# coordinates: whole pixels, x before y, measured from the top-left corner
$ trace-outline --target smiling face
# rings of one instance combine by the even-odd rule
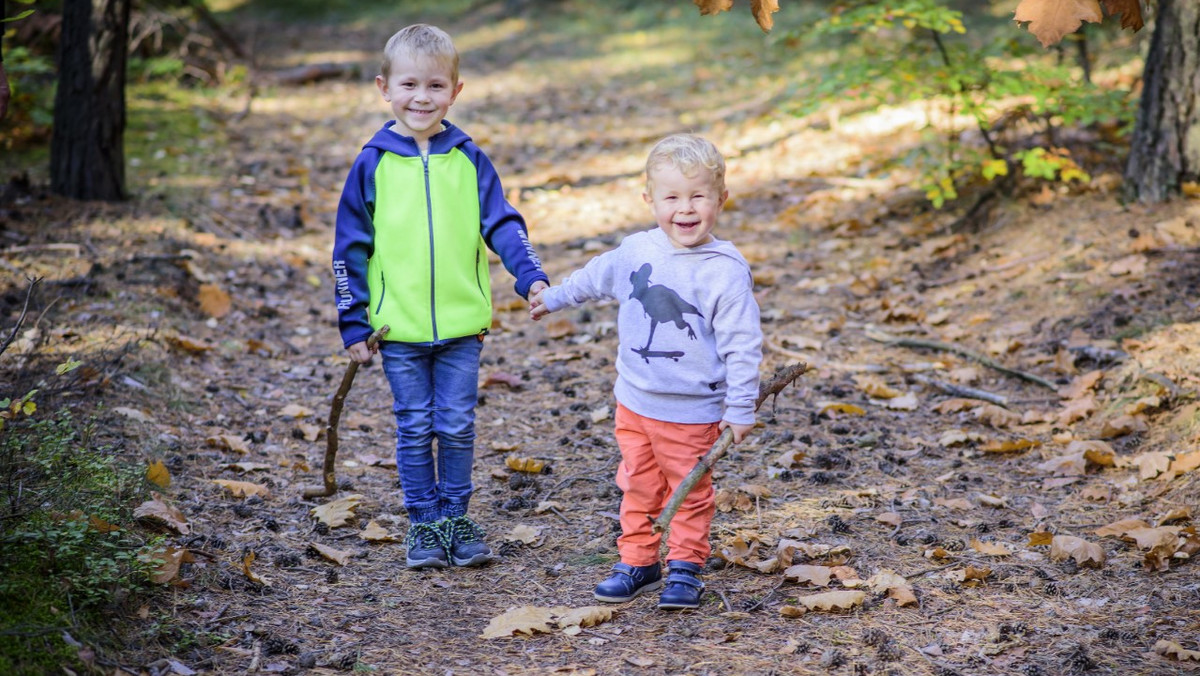
[[[672,164],[664,163],[651,167],[647,190],[642,196],[652,210],[657,224],[676,248],[689,248],[708,243],[713,239],[711,235],[729,192],[717,186],[711,173],[703,168],[695,171],[689,176]]]
[[[424,56],[402,53],[392,59],[388,75],[377,76],[376,84],[384,100],[388,103],[397,122],[393,130],[400,134],[413,137],[422,149],[426,148],[430,137],[442,130],[441,123],[464,85],[456,79],[452,64],[432,56]]]

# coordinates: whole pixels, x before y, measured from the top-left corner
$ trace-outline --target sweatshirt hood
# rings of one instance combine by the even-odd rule
[[[401,135],[391,129],[396,125],[396,120],[389,120],[363,147],[389,152],[403,156],[419,156],[420,152],[416,142],[412,137]],[[470,136],[448,121],[442,120],[443,129],[430,138],[430,154],[443,154],[455,147],[471,141]]]
[[[750,266],[748,262],[732,242],[715,238],[710,242],[690,248],[678,248],[674,247],[664,231],[660,228],[656,227],[648,233],[653,241],[659,246],[672,252],[676,255],[687,256],[701,256],[707,258],[715,256],[721,256],[729,258],[735,261],[750,273]]]

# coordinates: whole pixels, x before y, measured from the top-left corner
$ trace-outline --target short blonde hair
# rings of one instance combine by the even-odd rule
[[[381,67],[381,74],[386,80],[390,75],[391,65],[396,58],[403,56],[419,56],[431,58],[446,64],[450,69],[453,82],[457,83],[459,75],[459,55],[449,34],[437,27],[426,24],[413,24],[402,29],[394,34],[385,45]]]
[[[653,184],[653,170],[662,166],[672,166],[688,177],[692,177],[701,171],[707,171],[711,176],[714,187],[722,194],[725,190],[725,162],[723,156],[713,143],[701,137],[691,134],[674,134],[659,140],[650,151],[646,164],[646,191],[652,194]]]

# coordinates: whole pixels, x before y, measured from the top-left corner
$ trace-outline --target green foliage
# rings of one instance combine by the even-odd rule
[[[111,450],[94,445],[92,425],[79,425],[65,408],[52,418],[38,418],[29,412],[0,433],[0,550],[0,606],[6,609],[0,620],[0,673],[47,673],[75,660],[59,636],[64,629],[80,640],[102,633],[108,622],[107,613],[125,593],[147,587],[152,559],[146,555],[159,545],[159,537],[148,537],[133,528],[132,509],[145,498],[146,488],[143,468],[122,462]],[[34,391],[25,397],[25,404],[33,403]],[[20,402],[9,402],[9,410]]]
[[[1115,123],[1118,135],[1125,135],[1132,126],[1134,109],[1129,93],[1086,83],[1075,68],[1014,34],[1009,20],[993,34],[987,26],[997,18],[986,14],[986,3],[969,16],[947,0],[861,0],[836,3],[828,16],[818,22],[807,38],[839,44],[839,59],[827,67],[808,110],[834,101],[855,100],[862,106],[896,105],[924,100],[933,112],[950,121],[951,127],[925,137],[927,147],[901,160],[920,174],[918,183],[936,208],[957,198],[962,184],[1010,175],[1010,166],[1028,179],[1090,182],[1090,178],[1064,150],[1039,141],[1032,150],[1027,148],[1035,133],[1050,138],[1060,128]],[[967,134],[959,126],[964,117],[976,131]]]

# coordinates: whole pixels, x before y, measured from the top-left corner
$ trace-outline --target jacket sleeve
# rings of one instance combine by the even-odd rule
[[[759,308],[753,294],[753,287],[747,270],[745,285],[731,285],[730,294],[724,294],[713,317],[713,325],[717,351],[726,368],[726,397],[723,418],[726,422],[738,424],[753,424],[756,418],[755,405],[759,390],[759,369],[762,358],[762,337]]]
[[[345,347],[366,340],[372,332],[369,317],[368,261],[373,254],[373,215],[375,198],[374,170],[378,162],[378,152],[367,149],[355,161],[346,180],[337,210],[332,261],[339,328]]]
[[[514,287],[517,294],[523,297],[527,297],[530,286],[538,280],[549,282],[536,251],[529,240],[525,221],[521,215],[507,200],[499,177],[492,163],[478,147],[468,143],[468,153],[476,167],[480,207],[481,233],[487,246],[499,256],[504,266],[516,280]]]
[[[550,287],[543,297],[548,310],[552,312],[580,305],[588,301],[610,298],[615,298],[615,264],[618,258],[619,248],[602,254],[592,259],[583,267],[570,274],[558,285]]]

